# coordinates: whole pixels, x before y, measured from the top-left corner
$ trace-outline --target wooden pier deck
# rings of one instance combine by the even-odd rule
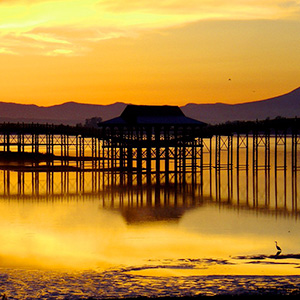
[[[0,164],[5,165],[5,161],[15,162],[19,166],[21,162],[44,163],[48,166],[60,166],[70,170],[69,166],[83,170],[111,170],[151,174],[155,173],[178,174],[182,182],[187,173],[195,174],[195,181],[202,181],[203,170],[227,171],[230,177],[234,163],[239,172],[250,170],[273,170],[286,172],[289,163],[293,172],[297,172],[299,168],[299,162],[300,124],[298,119],[286,119],[282,126],[270,120],[267,125],[260,122],[247,122],[215,126],[199,126],[199,124],[155,125],[151,124],[139,126],[135,124],[130,125],[104,124],[98,129],[92,129],[81,127],[29,124],[0,124]]]

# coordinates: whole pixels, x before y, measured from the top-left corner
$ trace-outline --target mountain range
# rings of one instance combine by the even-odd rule
[[[181,107],[186,116],[211,124],[223,123],[227,121],[234,121],[260,120],[268,118],[274,118],[278,116],[292,118],[300,115],[300,87],[288,93],[277,97],[263,100],[238,104],[226,104],[222,103],[208,104],[200,104],[190,103]],[[101,117],[103,121],[119,116],[127,104],[119,102],[109,105],[105,105],[85,104],[73,102],[69,102],[57,105],[46,107],[34,105],[28,105],[4,102],[0,102],[0,122],[49,123],[57,124],[74,125],[79,123],[84,124],[86,119],[97,117]]]

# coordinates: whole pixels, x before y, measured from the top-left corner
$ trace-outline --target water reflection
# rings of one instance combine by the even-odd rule
[[[298,197],[299,182],[297,178],[297,170],[291,172],[286,169],[280,169],[270,170],[270,168],[252,170],[235,167],[232,171],[227,169],[222,170],[212,169],[203,170],[202,181],[196,184],[192,174],[185,174],[186,178],[185,184],[178,184],[175,174],[168,174],[168,178],[163,174],[128,173],[92,171],[34,172],[15,171],[4,169],[0,170],[0,199],[33,199],[37,200],[86,199],[97,197],[102,200],[100,206],[104,208],[119,209],[128,223],[155,220],[162,220],[166,219],[175,220],[180,218],[186,209],[197,207],[208,201],[214,202],[236,208],[245,208],[272,213],[298,216],[299,212]],[[151,175],[151,182],[148,181]]]
[[[176,184],[176,179],[170,175],[167,182],[163,173],[157,181],[156,174],[151,174],[151,183],[149,183],[149,174],[98,172],[20,172],[3,169],[0,173],[0,208],[2,215],[0,221],[0,236],[2,243],[0,254],[0,266],[5,267],[66,268],[73,269],[99,268],[103,269],[123,265],[129,266],[142,265],[149,261],[192,259],[202,262],[216,258],[220,259],[258,254],[274,255],[274,240],[278,240],[283,249],[283,253],[298,253],[299,231],[297,224],[298,209],[297,198],[291,197],[298,184],[290,176],[286,176],[286,188],[281,180],[282,174],[277,173],[277,186],[271,172],[266,179],[264,170],[257,172],[258,181],[251,179],[253,174],[240,171],[238,178],[235,169],[230,174],[227,170],[215,172],[206,169],[203,174],[203,183],[195,184],[192,178],[187,176],[185,185]],[[227,272],[238,274],[248,272],[254,274],[258,269],[249,265],[237,266],[230,261],[229,267],[236,266],[228,272],[228,265],[217,265],[195,268],[203,274],[223,274]],[[275,265],[268,269],[272,274],[295,274],[296,270]]]
[[[232,164],[226,164],[228,157],[226,151],[220,153],[219,167],[207,163],[202,171],[195,174],[176,172],[110,172],[87,168],[75,169],[70,165],[54,166],[48,171],[46,165],[31,166],[27,168],[21,165],[0,166],[0,267],[3,274],[8,274],[10,281],[4,282],[11,294],[19,292],[19,300],[29,293],[48,295],[50,286],[54,297],[61,295],[57,290],[66,290],[72,294],[75,288],[84,286],[90,291],[79,295],[86,298],[93,297],[139,296],[171,295],[175,284],[196,296],[204,289],[202,283],[207,280],[205,288],[209,290],[211,276],[198,277],[201,275],[228,275],[219,279],[213,289],[218,289],[222,283],[225,292],[232,290],[232,286],[224,281],[232,275],[299,275],[300,258],[299,199],[299,168],[293,168],[289,155],[278,155],[275,166],[268,162],[274,162],[274,153],[270,153],[267,164],[248,162],[241,150],[238,157],[231,157]],[[274,241],[278,242],[283,251],[277,256]],[[252,287],[257,278],[249,276]],[[20,282],[25,283],[23,290],[18,287]],[[234,280],[242,282],[242,277],[238,276]],[[57,278],[62,278],[61,282],[57,286]],[[206,162],[211,161],[211,151]],[[263,285],[270,277],[264,277]],[[187,276],[177,280],[179,275]],[[42,288],[36,288],[37,281]]]

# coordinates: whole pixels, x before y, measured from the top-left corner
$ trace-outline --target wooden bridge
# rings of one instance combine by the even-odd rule
[[[125,124],[120,120],[105,122],[98,128],[75,127],[59,125],[21,124],[0,124],[0,179],[3,183],[0,193],[4,198],[9,197],[31,196],[48,198],[49,195],[79,195],[89,193],[93,195],[111,188],[117,191],[126,187],[140,187],[144,185],[174,186],[186,193],[186,188],[192,187],[192,193],[196,192],[199,197],[207,196],[218,201],[234,201],[238,204],[243,202],[245,206],[258,207],[263,198],[263,207],[282,207],[283,211],[298,212],[299,164],[300,125],[298,119],[268,120],[261,122],[240,122],[214,126],[208,126],[198,123],[145,123],[145,118],[142,124],[129,122]],[[72,191],[72,177],[76,183]],[[87,182],[91,182],[91,187],[87,190]]]
[[[24,124],[12,124],[8,123],[0,124],[0,158],[2,162],[0,167],[23,172],[35,170],[36,172],[70,170],[87,172],[95,170],[123,172],[127,171],[147,175],[149,182],[151,174],[166,174],[166,182],[170,176],[175,176],[179,182],[185,182],[186,173],[193,174],[193,179],[195,183],[203,181],[203,173],[205,169],[219,173],[225,169],[229,179],[234,165],[240,172],[252,170],[256,171],[261,170],[270,171],[271,167],[278,171],[286,172],[288,164],[295,175],[299,169],[298,146],[300,142],[300,124],[298,119],[277,120],[260,122],[244,122],[227,124],[220,126],[208,126],[200,122],[187,118],[175,109],[167,118],[159,114],[153,120],[153,113],[136,117],[136,107],[133,111],[125,112],[118,118],[100,124],[100,128],[77,127],[58,125]],[[5,163],[9,160],[10,164]]]

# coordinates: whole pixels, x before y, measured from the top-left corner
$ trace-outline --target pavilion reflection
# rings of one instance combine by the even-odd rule
[[[128,223],[136,222],[167,219],[177,221],[187,209],[192,209],[212,202],[233,208],[244,209],[252,209],[266,213],[274,213],[288,216],[293,215],[297,217],[299,213],[298,197],[299,183],[297,179],[297,172],[289,172],[282,170],[271,171],[270,168],[253,170],[244,169],[222,170],[214,170],[208,169],[203,171],[202,180],[198,180],[196,185],[193,177],[186,176],[185,184],[179,184],[180,180],[170,173],[167,179],[166,174],[146,173],[90,171],[27,172],[5,169],[0,170],[0,200],[8,200],[63,201],[69,201],[78,199],[99,201],[99,208],[119,210]]]
[[[110,195],[110,199],[102,202],[101,208],[120,211],[127,224],[151,222],[154,221],[167,221],[178,222],[185,212],[188,210],[194,209],[201,206],[206,202],[210,202],[210,197],[206,196],[200,194],[200,187],[192,185],[179,186],[175,184],[158,182],[151,184],[143,184],[135,186],[120,185],[116,188],[112,186],[107,187],[104,192],[104,195]]]

